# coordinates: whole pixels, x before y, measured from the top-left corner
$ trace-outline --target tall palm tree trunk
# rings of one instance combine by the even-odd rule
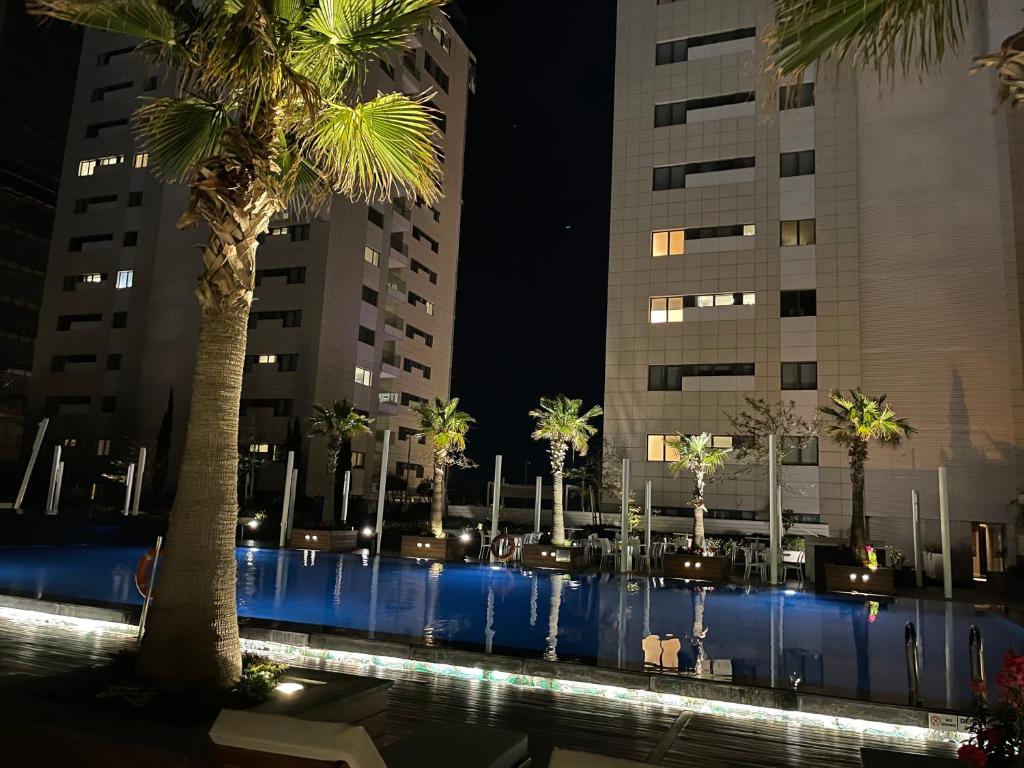
[[[693,502],[694,506],[694,546],[703,548],[705,537],[704,517],[706,510],[703,497],[704,483],[702,473],[698,472],[695,475],[695,485]]]
[[[441,452],[435,452],[434,459],[434,472],[432,492],[431,515],[431,530],[434,537],[440,538],[444,537],[443,523],[445,483],[445,458]]]
[[[336,465],[333,467],[329,467],[327,473],[327,478],[324,504],[321,517],[322,524],[327,527],[332,527],[335,523],[335,498],[337,470]]]
[[[557,544],[561,544],[565,543],[565,533],[563,507],[563,472],[559,469],[553,470],[553,512],[552,535],[552,543]]]
[[[247,332],[248,305],[243,310],[208,313],[203,320],[198,346],[191,402],[177,493],[170,516],[167,543],[138,661],[139,673],[155,679],[191,680],[220,688],[231,684],[242,672],[236,608],[235,528],[237,523],[236,460],[238,440],[238,414]]]
[[[849,451],[851,487],[852,493],[852,513],[850,531],[850,545],[859,561],[863,561],[865,556],[866,532],[864,503],[865,481],[864,467],[867,455],[867,445],[859,441],[850,446]]]

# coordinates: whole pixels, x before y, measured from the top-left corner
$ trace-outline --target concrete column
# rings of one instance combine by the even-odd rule
[[[501,485],[502,456],[496,454],[493,484],[493,490],[490,533],[491,541],[491,548],[489,552],[489,557],[491,563],[496,561],[493,545],[494,541],[498,534],[499,519],[500,511]]]
[[[947,471],[945,467],[938,467],[939,500],[942,554],[944,599],[952,599],[953,595],[952,578],[950,528]]]
[[[347,520],[351,480],[351,470],[346,470],[343,481],[343,499],[341,521],[343,525]]]
[[[58,466],[58,468],[54,492],[53,507],[54,514],[55,513],[59,512],[59,507],[65,463],[62,459]]]
[[[145,447],[140,447],[137,469],[135,476],[134,498],[132,506],[132,514],[136,516],[140,515],[141,497],[147,452]]]
[[[777,437],[773,434],[768,436],[769,454],[768,479],[769,483],[770,571],[770,583],[779,584],[779,561],[780,543],[779,532],[781,517],[779,499],[777,469]]]
[[[645,520],[645,552],[648,558],[650,558],[651,542],[652,514],[652,481],[649,480],[645,482],[645,500],[644,504]]]
[[[123,513],[126,516],[130,514],[134,478],[136,465],[133,463],[129,463],[127,473],[125,495]]]
[[[542,495],[542,476],[537,476],[535,480],[535,494],[534,517],[534,532],[539,534],[541,527]]]
[[[281,512],[281,518],[279,540],[279,547],[283,548],[286,545],[288,532],[290,525],[289,515],[291,490],[292,472],[294,464],[294,452],[289,450],[286,465],[285,482]]]
[[[288,527],[289,535],[293,524],[298,485],[298,478],[299,472],[298,468],[293,468],[290,486],[289,501]]]
[[[384,508],[386,489],[387,469],[390,444],[390,439],[391,429],[385,429],[383,436],[382,457],[378,492],[376,522],[376,553],[380,555],[382,542],[384,515]]]
[[[40,421],[38,426],[29,461],[22,479],[20,487],[14,503],[14,509],[20,511],[32,472],[40,451],[44,436],[48,426],[49,418],[45,418]]]
[[[620,548],[619,569],[621,573],[628,573],[630,564],[630,555],[628,545],[629,525],[628,527],[629,505],[630,475],[630,462],[628,458],[623,458],[622,463],[621,492],[622,492],[621,509],[620,534],[621,544]]]
[[[61,445],[54,446],[53,458],[48,489],[46,505],[46,514],[53,514],[53,501],[57,475],[61,458]]]
[[[919,492],[913,489],[911,493],[912,513],[913,554],[916,583],[917,588],[922,588],[924,584],[923,557],[920,526],[920,511]]]

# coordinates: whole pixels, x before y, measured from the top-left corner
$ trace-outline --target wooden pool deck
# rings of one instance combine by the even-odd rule
[[[553,746],[590,751],[665,766],[739,767],[854,768],[861,766],[859,750],[862,746],[896,749],[909,753],[952,756],[953,746],[931,742],[888,739],[801,725],[789,725],[686,712],[662,706],[576,696],[545,690],[516,688],[489,682],[452,679],[424,673],[377,669],[373,675],[395,681],[389,693],[387,728],[381,742],[387,744],[422,723],[431,721],[469,723],[510,729],[528,733],[534,768],[546,768]],[[130,637],[114,635],[87,635],[69,628],[19,623],[0,616],[0,676],[14,674],[48,675],[103,661],[111,654],[134,645]],[[365,675],[365,669],[334,662],[318,662],[318,668]]]

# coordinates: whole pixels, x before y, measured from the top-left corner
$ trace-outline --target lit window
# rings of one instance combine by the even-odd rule
[[[93,283],[97,284],[102,282],[102,273],[88,273],[81,276],[81,282],[86,283]]]
[[[258,364],[277,364],[277,354],[262,354],[258,356]]]
[[[379,266],[380,253],[374,249],[367,246],[364,249],[364,260],[374,266]]]
[[[696,298],[696,306],[700,308],[713,307],[715,298],[714,295],[698,295]]]
[[[97,456],[106,456],[110,454],[111,441],[108,439],[100,439],[97,443]]]
[[[372,371],[356,366],[354,379],[356,383],[369,387],[372,385]]]
[[[730,306],[735,304],[734,295],[730,293],[723,293],[714,295],[714,306]]]
[[[78,172],[78,176],[82,177],[86,176],[90,176],[94,174],[97,163],[96,160],[84,160],[79,162]]]
[[[124,289],[131,288],[133,284],[133,270],[121,270],[118,271],[115,284],[117,289]]]
[[[359,469],[365,467],[365,453],[358,451],[352,451],[351,456],[351,465],[353,469]]]
[[[755,305],[755,292],[746,292],[742,294],[742,305]]]
[[[427,315],[433,315],[434,313],[435,305],[429,301],[425,301],[424,304]]]
[[[102,167],[106,167],[118,165],[124,162],[124,155],[113,155],[102,157],[97,159],[97,164]]]
[[[807,219],[803,220],[785,220],[780,223],[780,245],[785,246],[808,245],[816,244],[816,228],[814,219]]]
[[[651,299],[650,308],[650,323],[677,323],[683,321],[683,311],[684,303],[682,295],[672,297],[657,297]]]
[[[647,435],[647,461],[660,462],[664,461],[665,446],[664,435]]]
[[[66,438],[63,442],[64,447],[77,447],[77,438]]]
[[[654,324],[667,322],[667,298],[652,298],[650,301],[650,323]]]
[[[279,236],[288,235],[290,229],[286,226],[282,227],[274,227],[269,230],[269,234],[272,236]]]
[[[754,236],[756,233],[756,224],[747,224],[743,226],[743,236]]]
[[[134,159],[134,168],[139,169],[148,167],[148,152],[141,152],[135,154]]]
[[[270,452],[270,447],[268,443],[251,443],[249,447],[250,453],[259,454],[264,454]]]
[[[719,435],[714,435],[712,438],[712,447],[722,449],[731,449],[733,446],[733,439],[731,436]]]
[[[652,256],[655,257],[680,255],[684,255],[685,245],[685,230],[654,231],[652,237]]]
[[[382,392],[378,394],[378,399],[380,404],[393,404],[398,405],[400,402],[400,397],[398,392]]]

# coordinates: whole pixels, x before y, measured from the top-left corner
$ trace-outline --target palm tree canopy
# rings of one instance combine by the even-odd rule
[[[666,444],[679,453],[679,458],[670,464],[670,471],[677,476],[684,470],[695,473],[701,471],[707,480],[723,467],[726,457],[731,449],[713,447],[713,434],[705,432],[695,435],[684,435],[680,434],[666,439]]]
[[[475,419],[458,408],[459,398],[453,398],[446,402],[439,398],[432,404],[425,402],[418,402],[413,406],[420,419],[419,427],[421,434],[426,435],[434,451],[447,455],[458,454],[466,449],[466,434]]]
[[[339,443],[370,432],[371,419],[355,409],[345,400],[339,401],[335,400],[329,408],[317,404],[313,404],[314,415],[309,418],[310,430],[310,436],[324,436],[330,443]]]
[[[553,398],[541,397],[539,408],[530,411],[529,415],[537,420],[535,429],[531,436],[535,440],[547,440],[554,444],[571,445],[580,456],[587,455],[588,439],[597,432],[597,428],[589,423],[590,419],[600,416],[604,411],[597,404],[581,414],[582,400],[569,398],[561,393]]]
[[[897,417],[893,408],[886,400],[885,394],[875,399],[858,390],[851,391],[846,395],[838,391],[830,391],[830,398],[835,406],[820,408],[821,412],[832,420],[826,426],[826,431],[837,443],[848,446],[873,440],[895,447],[905,438],[917,431],[904,419]]]
[[[384,197],[396,187],[429,201],[439,197],[440,168],[434,143],[436,129],[431,110],[425,105],[429,92],[413,98],[400,93],[379,94],[367,101],[361,93],[372,61],[400,47],[444,0],[28,0],[31,13],[139,38],[138,50],[172,73],[177,85],[175,96],[152,99],[135,113],[134,122],[155,173],[167,181],[190,181],[200,166],[216,158],[218,165],[257,177],[278,206],[318,207],[336,192],[360,199]],[[263,162],[245,163],[254,156]]]

